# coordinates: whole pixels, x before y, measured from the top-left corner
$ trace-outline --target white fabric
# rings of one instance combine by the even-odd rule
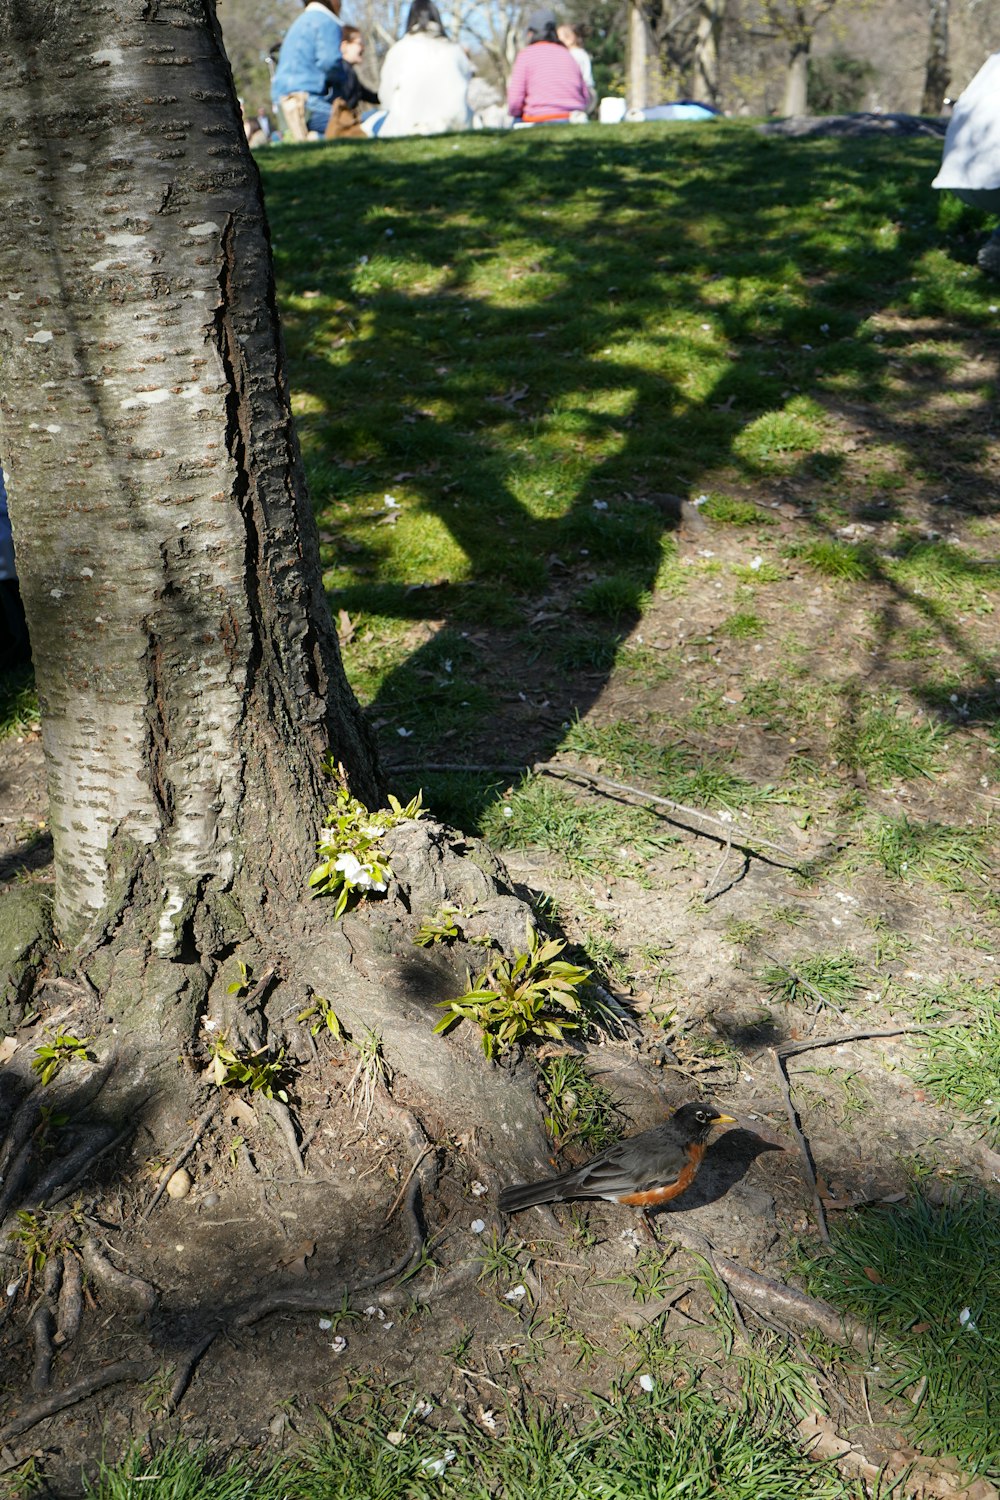
[[[568,48],[570,54],[578,64],[586,87],[588,92],[589,108],[593,109],[597,102],[597,95],[594,83],[591,55],[582,47],[577,45]]]
[[[978,191],[1000,188],[1000,51],[990,56],[957,101],[947,129],[941,167],[931,186],[937,188]]]
[[[426,135],[470,129],[472,116],[468,101],[468,88],[472,67],[463,49],[446,37],[425,32],[413,32],[406,35],[389,49],[382,68],[379,83],[379,98],[388,114],[377,133],[379,137]]]

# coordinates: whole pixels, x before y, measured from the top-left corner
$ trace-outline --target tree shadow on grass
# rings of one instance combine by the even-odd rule
[[[981,486],[992,435],[988,421],[968,414],[994,373],[992,359],[941,398],[934,348],[946,317],[973,329],[983,316],[973,285],[922,269],[941,241],[929,182],[936,144],[877,141],[779,142],[727,127],[703,131],[650,129],[401,143],[390,155],[344,148],[266,158],[266,184],[303,447],[321,522],[332,605],[373,636],[405,634],[409,653],[378,680],[370,708],[399,788],[424,785],[437,812],[474,827],[513,765],[531,766],[553,755],[575,714],[585,715],[603,690],[651,592],[666,583],[686,502],[717,485],[796,506],[801,542],[835,541],[838,520],[886,513],[864,555],[880,650],[888,650],[908,611],[964,663],[965,718],[928,661],[913,669],[913,690],[931,711],[965,723],[994,721],[998,707],[989,665],[955,615],[905,570],[920,539],[899,533],[898,481],[914,491],[903,520],[993,514],[998,500]],[[995,582],[983,565],[941,542],[936,553],[971,586]],[[853,494],[859,467],[849,455],[858,441],[893,472]],[[346,363],[330,363],[331,342],[351,350]],[[321,201],[318,184],[334,173],[338,189]],[[468,774],[433,771],[445,764],[469,765]]]

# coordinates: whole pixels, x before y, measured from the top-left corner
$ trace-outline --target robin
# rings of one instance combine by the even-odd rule
[[[609,1146],[580,1167],[547,1180],[503,1189],[497,1202],[500,1210],[511,1214],[533,1205],[561,1202],[578,1198],[599,1198],[640,1208],[650,1229],[649,1211],[681,1195],[692,1184],[703,1158],[712,1128],[737,1121],[707,1104],[693,1102],[681,1106],[665,1124]]]

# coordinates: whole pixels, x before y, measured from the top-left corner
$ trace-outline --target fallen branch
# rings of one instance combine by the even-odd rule
[[[221,1096],[214,1098],[197,1123],[193,1136],[162,1171],[157,1188],[149,1205],[142,1217],[142,1223],[147,1221],[166,1190],[167,1184],[173,1175],[195,1150],[221,1104]]]
[[[787,1058],[799,1053],[831,1046],[835,1046],[861,1040],[884,1038],[913,1034],[922,1034],[960,1024],[964,1018],[958,1017],[948,1021],[879,1029],[863,1029],[840,1034],[784,1044],[775,1049],[781,1058]]]
[[[665,807],[681,817],[698,820],[712,825],[719,832],[706,834],[704,830],[696,827],[688,830],[702,836],[715,837],[750,853],[755,853],[760,849],[772,850],[791,862],[791,868],[797,868],[797,856],[782,846],[761,838],[743,839],[736,836],[738,828],[723,820],[700,810],[691,808],[672,799],[648,792],[634,786],[609,779],[580,767],[541,765],[533,768],[537,773],[557,777],[576,777],[597,786],[627,794],[652,805]]]
[[[790,1082],[784,1064],[784,1060],[774,1048],[768,1048],[768,1054],[772,1061],[782,1095],[787,1116],[796,1139],[812,1194],[817,1224],[823,1242],[829,1246],[831,1242],[825,1211],[820,1193],[810,1147],[801,1129],[798,1117],[791,1096]]]

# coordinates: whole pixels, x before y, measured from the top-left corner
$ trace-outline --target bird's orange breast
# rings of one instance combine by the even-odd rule
[[[683,1193],[693,1182],[706,1150],[706,1143],[697,1143],[684,1148],[687,1161],[675,1180],[667,1184],[646,1190],[619,1195],[618,1199],[619,1203],[642,1207],[656,1206],[669,1201]]]

